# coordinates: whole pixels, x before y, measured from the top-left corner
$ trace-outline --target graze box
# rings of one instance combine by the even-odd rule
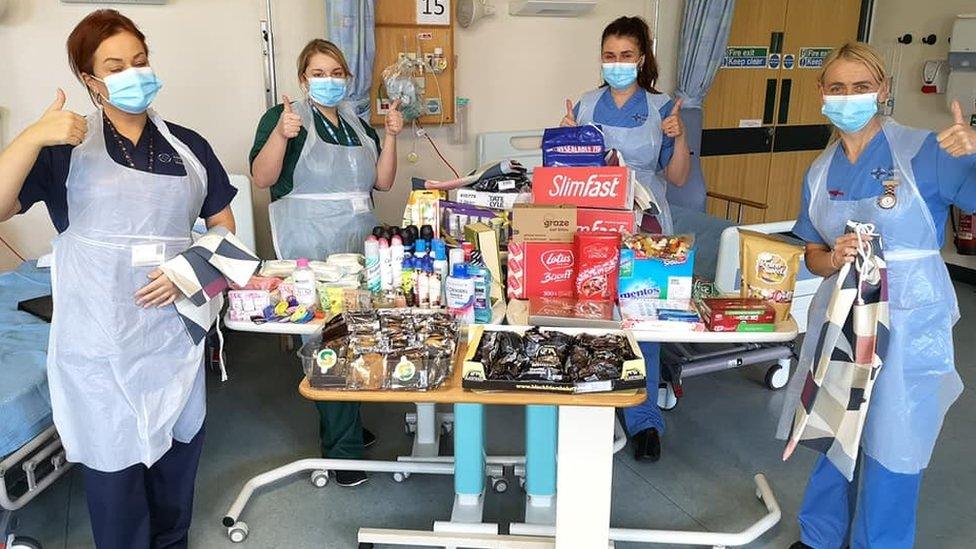
[[[537,167],[533,173],[533,203],[538,204],[557,205],[568,204],[583,207],[631,210],[633,201],[633,189],[630,169],[625,166],[609,166],[607,167]]]
[[[516,205],[512,214],[512,238],[524,241],[572,242],[577,229],[577,210],[574,206],[556,205]]]
[[[634,213],[626,210],[591,208],[581,208],[576,208],[576,226],[578,232],[614,232],[626,234],[632,234],[636,232],[636,226]]]

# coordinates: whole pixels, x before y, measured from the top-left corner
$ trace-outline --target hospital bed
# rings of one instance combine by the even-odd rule
[[[13,513],[35,498],[69,469],[58,435],[53,427],[46,373],[46,361],[49,331],[48,323],[17,309],[18,302],[51,294],[50,273],[45,269],[38,269],[33,262],[26,262],[14,271],[0,274],[0,391],[0,460],[0,547],[5,540],[8,549],[31,549],[39,546],[34,540],[13,535]]]

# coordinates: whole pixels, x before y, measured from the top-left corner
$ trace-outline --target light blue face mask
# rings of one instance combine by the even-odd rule
[[[112,74],[102,79],[95,78],[104,83],[109,92],[108,102],[120,110],[132,114],[140,114],[146,111],[163,85],[150,67],[132,67],[121,72]]]
[[[309,78],[309,95],[314,102],[327,107],[333,107],[339,104],[346,96],[347,78],[326,77],[321,78]]]
[[[637,63],[602,63],[602,74],[605,81],[614,89],[624,89],[632,85],[637,79],[638,74]]]
[[[864,128],[878,111],[877,92],[864,94],[850,95],[823,95],[824,102],[821,112],[841,131],[847,133],[854,133]]]

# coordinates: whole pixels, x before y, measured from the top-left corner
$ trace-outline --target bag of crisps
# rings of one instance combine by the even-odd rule
[[[804,253],[804,249],[782,236],[762,233],[740,229],[740,250],[741,298],[759,298],[770,302],[776,311],[776,322],[788,320],[793,300],[800,259]]]

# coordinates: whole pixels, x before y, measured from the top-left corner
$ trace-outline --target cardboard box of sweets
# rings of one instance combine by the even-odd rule
[[[632,299],[652,299],[685,300],[692,298],[694,261],[695,257],[694,236],[642,236],[626,239],[620,254],[620,262],[618,288],[618,296],[621,301]],[[644,252],[631,247],[645,246],[658,252],[650,256]],[[672,252],[678,250],[677,256]]]
[[[535,379],[489,379],[490,368],[480,361],[482,339],[490,332],[512,332],[523,336],[534,329],[506,326],[493,326],[489,327],[476,325],[469,328],[469,342],[463,365],[462,376],[462,388],[478,390],[521,390],[579,394],[644,388],[646,383],[646,373],[644,360],[637,342],[630,331],[568,328],[542,329],[541,333],[558,333],[570,336],[605,336],[612,335],[625,338],[629,353],[634,358],[621,361],[619,378],[588,381],[547,381]]]
[[[575,206],[557,205],[535,205],[519,204],[514,207],[512,217],[512,238],[526,242],[530,241],[547,242],[572,242],[577,229],[577,212]]]
[[[699,311],[709,330],[718,332],[725,331],[754,332],[770,332],[775,330],[775,310],[769,303],[760,299],[748,298],[706,298],[696,303]]]
[[[529,324],[539,326],[617,329],[621,320],[620,311],[613,302],[585,300],[578,300],[571,298],[536,297],[528,299]]]

